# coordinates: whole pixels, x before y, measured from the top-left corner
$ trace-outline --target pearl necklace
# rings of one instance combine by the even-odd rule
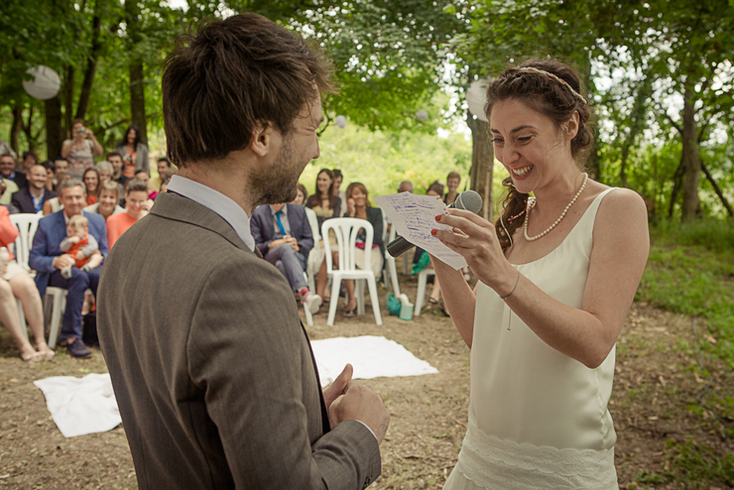
[[[583,191],[588,179],[588,174],[584,173],[584,180],[581,187],[570,202],[565,208],[559,218],[550,226],[544,231],[533,237],[529,237],[527,230],[530,210],[535,205],[536,199],[533,197],[528,198],[524,223],[524,236],[527,241],[534,241],[544,236],[556,227],[565,216],[570,208],[576,201]]]

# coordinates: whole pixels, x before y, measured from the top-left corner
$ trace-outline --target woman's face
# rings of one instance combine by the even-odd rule
[[[108,170],[100,170],[99,173],[99,180],[102,182],[106,181],[111,179],[111,172]]]
[[[134,129],[130,129],[127,134],[127,140],[129,144],[133,144],[135,140],[136,136],[136,132]]]
[[[81,130],[84,128],[83,124],[79,123],[77,123],[72,126],[72,137],[76,139],[84,139],[85,135],[85,132]]]
[[[135,219],[139,219],[141,215],[144,208],[144,205],[148,198],[147,193],[143,191],[132,191],[127,193],[125,201],[126,203],[126,211],[131,218]]]
[[[327,173],[323,172],[318,175],[317,180],[317,188],[320,194],[321,193],[327,192],[332,182],[332,180]]]
[[[106,189],[101,192],[99,200],[100,204],[100,209],[111,212],[117,204],[118,200],[115,193]]]
[[[86,187],[88,196],[91,193],[95,193],[98,185],[99,185],[99,180],[97,174],[93,172],[88,172],[83,176],[84,183]]]
[[[512,99],[496,103],[492,110],[490,121],[490,129],[493,139],[495,156],[507,169],[517,190],[522,193],[528,193],[549,183],[557,176],[562,162],[573,159],[570,148],[570,141],[575,136],[578,125],[577,120],[571,119],[565,129],[558,128],[554,121],[521,102]]]
[[[301,190],[299,189],[297,189],[297,193],[296,198],[291,202],[294,204],[302,205],[304,201],[304,196]]]
[[[351,197],[354,201],[355,207],[362,207],[366,206],[367,198],[367,194],[363,192],[360,188],[356,187],[358,188],[354,188],[351,194]]]
[[[453,193],[456,192],[460,182],[460,179],[456,178],[450,178],[452,179],[448,179],[447,186],[448,184],[448,190]]]

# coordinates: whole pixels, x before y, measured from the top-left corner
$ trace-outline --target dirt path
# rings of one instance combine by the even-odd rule
[[[730,488],[724,480],[703,476],[688,484],[680,464],[692,458],[691,450],[702,447],[719,457],[732,452],[732,438],[708,411],[699,409],[695,397],[707,383],[706,373],[693,369],[697,363],[690,318],[673,315],[641,305],[634,305],[618,344],[616,377],[611,409],[618,435],[616,459],[621,488]],[[465,431],[469,388],[469,353],[450,322],[436,310],[429,310],[417,320],[405,322],[384,313],[385,325],[377,327],[369,313],[365,318],[338,319],[333,327],[327,327],[325,312],[316,316],[309,333],[314,340],[338,336],[381,335],[396,341],[438,369],[439,374],[408,378],[386,378],[363,381],[382,395],[393,418],[383,447],[383,476],[370,488],[381,489],[439,489],[455,463]],[[60,351],[53,362],[28,364],[21,362],[5,329],[0,334],[0,488],[97,489],[136,488],[133,466],[122,427],[106,433],[64,439],[49,416],[43,396],[31,381],[51,376],[80,376],[107,371],[99,350],[91,360],[76,361]],[[734,401],[734,375],[721,362],[705,359],[714,384],[706,400],[729,397]],[[401,280],[410,297],[415,295],[415,283]],[[703,325],[698,325],[699,336],[703,335]],[[701,337],[703,345],[712,340]]]

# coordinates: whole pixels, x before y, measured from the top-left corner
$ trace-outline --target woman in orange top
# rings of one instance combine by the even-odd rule
[[[42,303],[38,290],[33,280],[28,274],[16,261],[10,254],[7,261],[0,261],[0,322],[7,328],[17,345],[23,361],[35,361],[43,358],[49,360],[54,357],[54,353],[46,343],[44,333],[44,321]],[[0,205],[0,247],[8,248],[15,240],[18,235],[18,231],[11,221],[7,207]],[[21,325],[16,298],[20,300],[27,320],[34,335],[38,351],[30,344],[23,332],[25,325]]]
[[[147,184],[138,178],[133,178],[127,182],[127,187],[125,195],[125,212],[109,216],[106,221],[109,249],[111,250],[116,242],[124,232],[128,230],[134,223],[147,214],[148,210],[145,206],[148,199]]]

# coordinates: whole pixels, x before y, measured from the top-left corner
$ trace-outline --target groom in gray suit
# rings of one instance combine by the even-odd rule
[[[167,59],[163,82],[163,110],[169,158],[180,169],[164,194],[159,195],[150,214],[134,225],[120,238],[106,262],[98,290],[98,329],[141,489],[363,489],[381,473],[379,448],[390,419],[379,395],[352,381],[350,366],[322,393],[310,347],[288,284],[276,268],[260,257],[247,222],[257,204],[292,201],[301,170],[320,154],[316,132],[322,120],[320,93],[330,91],[327,67],[318,54],[299,37],[252,13],[209,23],[192,38],[186,38]]]

